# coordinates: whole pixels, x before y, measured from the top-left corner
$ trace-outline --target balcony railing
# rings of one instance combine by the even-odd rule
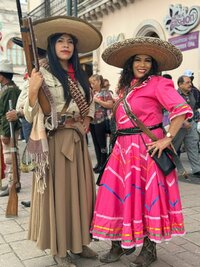
[[[62,15],[66,15],[68,14],[67,10],[68,11],[67,1],[65,0],[46,0],[40,5],[31,11],[29,14],[32,17],[33,21],[36,20],[47,17],[52,16]],[[72,16],[75,12],[75,10],[74,1],[72,1],[72,8],[71,6]],[[78,5],[85,1],[83,0],[78,0],[77,2],[77,6]]]
[[[96,21],[101,20],[102,17],[110,12],[114,12],[114,11],[119,9],[124,6],[134,3],[135,0],[79,0],[75,1],[61,0],[46,0],[40,5],[29,13],[33,20],[35,20],[51,16],[72,14],[71,15],[75,17],[77,13],[77,16],[90,21]],[[69,2],[71,6],[71,9],[68,5]],[[76,3],[75,5],[73,4]],[[69,11],[70,8],[70,13]]]

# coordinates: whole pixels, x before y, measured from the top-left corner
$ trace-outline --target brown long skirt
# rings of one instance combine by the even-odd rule
[[[37,245],[41,250],[50,249],[52,255],[57,255],[61,257],[66,257],[66,250],[70,250],[74,253],[78,253],[82,252],[82,246],[87,245],[91,242],[89,230],[92,218],[95,200],[95,185],[91,161],[89,155],[85,136],[81,125],[77,124],[78,131],[71,128],[66,128],[61,130],[57,130],[54,136],[49,138],[49,168],[46,172],[46,177],[47,187],[43,195],[35,191],[35,180],[33,181],[32,196],[31,211],[28,238],[37,242]]]

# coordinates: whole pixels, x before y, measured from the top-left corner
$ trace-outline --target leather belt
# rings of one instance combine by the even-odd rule
[[[53,136],[58,129],[64,129],[66,125],[73,125],[75,123],[79,122],[83,122],[83,118],[82,120],[81,116],[74,116],[74,117],[67,115],[69,114],[62,113],[64,114],[57,113],[57,117],[58,127],[55,129],[51,130],[47,130],[47,135],[49,136]],[[51,120],[51,117],[47,118],[47,120],[50,124]]]
[[[132,128],[130,128],[120,129],[116,131],[116,135],[119,136],[128,135],[132,135],[140,133],[142,133],[142,129],[141,131],[140,128],[136,127]],[[151,130],[159,128],[162,128],[162,123],[161,123],[151,126],[146,127]]]
[[[82,120],[81,116],[72,117],[67,115],[68,114],[61,114],[58,119],[58,128],[64,126],[68,124],[71,125],[69,124],[73,124],[77,122],[83,122],[83,118]]]

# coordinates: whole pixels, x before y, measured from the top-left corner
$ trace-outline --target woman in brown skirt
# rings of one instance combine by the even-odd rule
[[[97,49],[103,38],[96,28],[81,19],[63,16],[38,20],[33,25],[37,41],[37,46],[47,50],[48,64],[37,72],[34,68],[29,82],[29,92],[27,101],[24,108],[25,117],[29,122],[33,122],[32,130],[28,145],[29,151],[34,154],[37,165],[35,172],[35,179],[33,183],[31,213],[29,232],[29,239],[36,241],[39,248],[43,250],[49,249],[59,266],[75,267],[68,253],[69,251],[82,257],[94,258],[98,255],[87,246],[91,241],[89,230],[92,217],[95,199],[95,187],[92,167],[88,151],[85,134],[94,115],[94,104],[92,100],[87,77],[81,68],[77,52],[85,53]],[[50,106],[50,114],[45,114],[46,110],[43,103],[38,96],[40,87],[45,84]]]

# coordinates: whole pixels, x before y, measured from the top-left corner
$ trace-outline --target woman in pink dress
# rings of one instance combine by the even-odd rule
[[[100,261],[107,263],[117,261],[122,255],[132,253],[136,247],[143,246],[140,254],[130,266],[148,266],[157,259],[156,250],[156,243],[163,241],[168,241],[174,236],[181,236],[185,234],[182,210],[176,170],[171,171],[166,177],[147,151],[153,150],[153,156],[156,152],[160,156],[163,150],[171,145],[171,141],[178,131],[184,120],[193,116],[191,108],[177,92],[172,81],[159,76],[159,72],[176,68],[182,63],[182,53],[170,43],[151,37],[139,37],[114,44],[105,50],[102,56],[105,62],[116,67],[123,68],[119,82],[119,89],[123,94],[130,109],[157,137],[158,141],[153,141],[134,124],[130,120],[126,113],[123,102],[118,101],[115,110],[115,115],[117,127],[117,138],[101,179],[99,186],[95,210],[91,230],[93,237],[103,240],[112,240],[112,246],[109,252],[101,256]],[[162,111],[164,107],[169,112],[171,124],[166,135],[162,128]]]

